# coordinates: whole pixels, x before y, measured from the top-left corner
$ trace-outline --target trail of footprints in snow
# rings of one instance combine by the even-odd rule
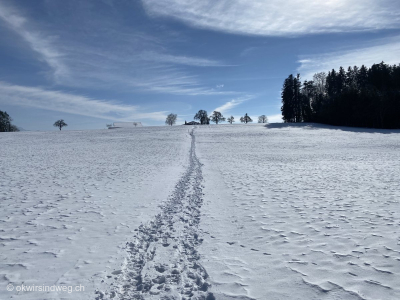
[[[192,130],[191,137],[190,161],[188,169],[178,183],[169,200],[161,206],[162,210],[153,220],[135,230],[136,234],[133,241],[127,243],[127,256],[122,269],[114,272],[115,280],[109,292],[96,291],[97,299],[157,299],[168,300],[177,299],[210,300],[215,299],[214,295],[208,291],[210,285],[207,280],[208,274],[199,262],[199,255],[196,248],[202,241],[199,235],[200,210],[203,200],[201,183],[203,179],[200,163],[195,153],[195,137]]]

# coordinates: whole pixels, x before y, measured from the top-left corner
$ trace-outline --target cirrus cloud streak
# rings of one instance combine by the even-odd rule
[[[341,66],[347,69],[348,66],[359,66],[364,65],[368,67],[376,63],[384,62],[390,64],[400,64],[400,36],[384,39],[374,41],[373,45],[369,45],[359,48],[315,55],[302,55],[299,60],[300,65],[297,70],[301,74],[304,79],[312,79],[313,75],[318,72],[327,72],[333,69],[333,68],[337,70]]]
[[[80,115],[110,120],[111,119],[123,121],[129,121],[133,119],[150,119],[160,121],[165,120],[167,113],[163,111],[149,112],[143,112],[139,106],[127,105],[112,101],[98,100],[87,97],[59,91],[47,90],[37,87],[29,87],[9,84],[4,82],[0,82],[0,102],[9,105],[16,105],[26,107],[31,107]]]
[[[364,30],[372,30],[392,28],[400,28],[400,13],[398,7],[398,1],[392,0],[326,0],[322,1],[292,0],[283,1],[279,0],[249,0],[205,0],[201,1],[191,0],[141,0],[150,16],[164,16],[176,19],[194,27],[202,28],[232,33],[251,35],[278,36],[299,35],[332,32],[344,32]]]

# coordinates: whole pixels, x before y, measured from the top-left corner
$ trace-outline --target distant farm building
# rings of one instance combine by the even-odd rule
[[[107,124],[108,129],[126,128],[131,128],[140,127],[144,126],[140,123],[142,122],[115,122],[111,125],[112,124]]]
[[[200,125],[200,123],[195,121],[187,122],[185,120],[185,124],[183,125]]]

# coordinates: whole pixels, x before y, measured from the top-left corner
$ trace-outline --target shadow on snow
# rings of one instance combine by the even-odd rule
[[[346,131],[350,132],[371,133],[379,133],[383,134],[400,133],[400,129],[385,129],[369,128],[355,127],[337,126],[315,123],[271,123],[264,126],[269,129],[281,129],[293,127],[306,129],[307,130],[311,130],[328,129]]]

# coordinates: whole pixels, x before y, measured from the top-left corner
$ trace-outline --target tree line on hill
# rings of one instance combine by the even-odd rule
[[[4,111],[4,112],[0,110],[0,132],[15,132],[19,131],[18,127],[12,124],[12,119],[6,111]]]
[[[315,74],[312,81],[301,82],[300,73],[296,76],[290,75],[284,81],[282,92],[282,105],[281,109],[284,122],[316,122],[334,125],[394,129],[400,127],[400,65],[389,66],[383,62],[369,68],[362,66],[348,67],[347,72],[342,67],[337,71],[333,69],[327,74],[323,72]]]
[[[194,116],[194,120],[198,120],[200,125],[206,125],[211,123],[209,122],[213,122],[217,124],[226,121],[231,124],[235,122],[235,120],[233,116],[226,118],[223,116],[221,112],[215,111],[209,117],[207,111],[203,110],[199,110]],[[175,124],[177,119],[177,114],[170,113],[167,117],[165,123],[171,126]],[[247,124],[253,122],[250,116],[246,113],[244,116],[240,117],[240,122]],[[258,119],[258,123],[267,123],[268,119],[266,115],[261,115]],[[185,125],[190,125],[198,122],[189,122],[188,124],[185,120]]]

